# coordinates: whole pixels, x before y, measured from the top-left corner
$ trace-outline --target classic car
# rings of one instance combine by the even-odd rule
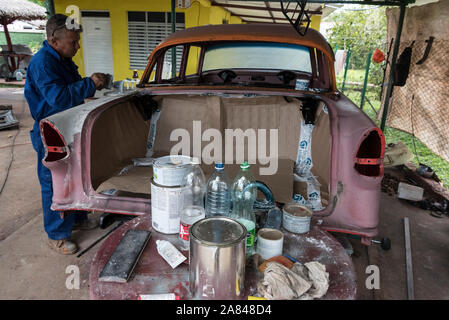
[[[252,163],[256,177],[272,189],[275,200],[281,205],[293,201],[313,208],[313,221],[326,230],[356,235],[367,245],[376,236],[379,217],[380,185],[383,176],[384,134],[359,108],[337,89],[334,68],[334,53],[324,37],[317,31],[311,29],[302,37],[289,25],[249,24],[244,25],[214,25],[191,28],[170,35],[152,51],[146,68],[136,89],[108,95],[46,118],[40,122],[41,134],[47,153],[42,163],[52,171],[54,191],[52,209],[62,212],[82,210],[138,215],[151,212],[150,184],[153,174],[151,166],[142,165],[145,159],[171,154],[176,150],[180,153],[200,156],[206,176],[213,172],[213,162],[224,162],[231,178],[241,160],[236,149],[243,147],[247,154],[243,157]],[[245,139],[223,143],[229,130],[246,134]],[[184,132],[191,140],[182,149],[179,145]],[[262,169],[272,165],[275,171],[264,175]],[[218,150],[211,147],[213,140],[225,148]],[[183,53],[176,60],[170,55],[176,50]],[[222,133],[223,141],[216,135]],[[255,151],[256,146],[264,152]]]

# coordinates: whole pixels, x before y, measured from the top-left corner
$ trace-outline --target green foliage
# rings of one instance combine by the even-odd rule
[[[351,54],[349,65],[349,69],[360,69],[365,70],[367,58],[368,54],[378,48],[386,54],[386,47],[387,25],[386,20],[385,7],[380,7],[369,10],[357,11],[350,11],[338,10],[331,14],[327,20],[336,23],[329,31],[328,41],[334,50],[339,49],[351,49]],[[377,64],[372,62],[370,67],[369,78],[369,83],[377,84],[380,91],[380,87],[383,77],[383,68],[384,63]],[[361,6],[355,6],[352,8],[364,8]]]
[[[46,1],[44,0],[27,0],[29,1],[39,5],[43,7],[46,7]]]
[[[10,34],[11,40],[13,44],[23,44],[29,46],[30,48],[33,52],[34,53],[42,47],[42,43],[45,39],[45,33],[18,32],[10,32]],[[6,43],[6,39],[3,31],[1,31],[0,34],[0,45],[5,45]]]

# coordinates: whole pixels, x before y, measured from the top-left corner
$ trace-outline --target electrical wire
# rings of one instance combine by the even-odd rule
[[[414,149],[415,155],[418,162],[419,163],[420,163],[416,148],[415,139],[414,129],[413,120],[413,109],[414,95],[413,93],[412,98],[410,112],[410,116],[412,131],[412,138]]]
[[[6,173],[5,178],[0,189],[0,196],[3,191],[9,176],[10,171],[12,164],[14,160],[14,151],[15,141],[17,137],[21,130],[20,124],[11,144],[10,160]],[[21,116],[23,115],[25,108],[25,103],[23,103],[22,111]],[[19,116],[18,119],[20,122]]]

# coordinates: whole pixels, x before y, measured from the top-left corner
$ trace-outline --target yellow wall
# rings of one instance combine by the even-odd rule
[[[126,78],[131,78],[133,70],[129,68],[129,51],[127,17],[127,11],[150,11],[171,12],[171,4],[170,0],[135,0],[131,1],[115,0],[54,0],[56,13],[71,14],[66,12],[67,5],[75,5],[79,7],[81,11],[86,10],[107,10],[110,14],[113,58],[114,80],[120,80]],[[223,19],[227,19],[231,23],[241,23],[241,19],[234,17],[230,20],[230,15],[228,11],[218,7],[211,7],[210,2],[203,0],[197,1],[195,0],[191,2],[191,7],[187,9],[176,8],[176,12],[185,12],[185,27],[188,28],[199,25],[214,24],[221,24]],[[81,48],[73,59],[75,63],[79,66],[79,71],[81,75],[85,76],[83,53]],[[144,70],[139,70],[139,77]],[[82,33],[80,44],[82,48]]]
[[[70,15],[71,11],[66,13],[66,8],[71,5],[75,5],[79,7],[81,11],[88,10],[109,11],[110,15],[112,43],[112,48],[114,75],[114,80],[120,80],[132,77],[133,70],[129,68],[128,20],[127,15],[127,11],[140,11],[171,12],[171,0],[135,0],[131,1],[121,0],[54,0],[55,8],[55,12]],[[199,25],[216,24],[222,24],[224,19],[228,24],[237,24],[242,23],[241,19],[230,14],[230,12],[220,7],[211,6],[210,1],[206,0],[191,0],[191,6],[187,9],[176,8],[176,12],[185,12],[185,28],[195,27]],[[80,49],[73,59],[78,66],[80,74],[84,76],[90,76],[85,74],[82,45],[82,39],[83,35],[81,33]],[[311,27],[319,30],[321,16],[312,16]],[[196,65],[190,63],[186,71],[188,74],[196,71]],[[189,55],[198,55],[196,49],[192,49]],[[138,71],[140,78],[143,70]]]

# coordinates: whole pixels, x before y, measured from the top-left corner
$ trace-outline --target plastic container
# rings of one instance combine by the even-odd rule
[[[190,238],[189,233],[190,235],[190,227],[196,222],[204,218],[205,218],[205,209],[200,206],[186,206],[182,211],[180,216],[179,239],[181,243],[182,249],[188,250],[189,248]]]
[[[282,255],[284,236],[280,230],[276,229],[267,228],[263,228],[258,231],[257,251],[264,260],[267,260],[273,257]]]
[[[267,218],[265,223],[264,228],[280,229],[282,222],[282,213],[280,209],[276,207],[271,209],[270,209],[267,214]]]
[[[224,169],[224,165],[221,163],[215,165],[215,172],[212,174],[207,183],[205,205],[206,213],[206,217],[217,216],[229,216],[230,213],[231,203],[230,181]]]
[[[246,249],[246,255],[249,256],[254,253],[255,230],[256,222],[256,218],[253,210],[253,206],[257,195],[257,189],[256,187],[244,190],[246,186],[254,182],[255,180],[250,170],[250,166],[248,162],[245,162],[240,165],[241,170],[236,176],[231,187],[231,195],[233,208],[230,217],[244,225],[247,230]]]
[[[190,164],[189,169],[184,177],[182,181],[182,186],[185,187],[184,202],[185,206],[191,205],[204,207],[204,197],[206,189],[206,180],[203,172],[199,165],[199,161],[197,158],[193,158]]]

